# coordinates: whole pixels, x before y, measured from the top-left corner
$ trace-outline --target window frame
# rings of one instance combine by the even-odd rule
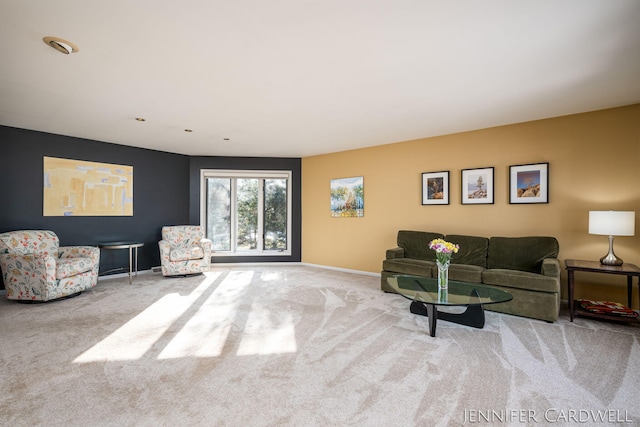
[[[216,178],[231,179],[231,243],[231,251],[212,251],[212,257],[226,257],[230,256],[247,257],[291,256],[292,250],[292,200],[293,172],[289,170],[237,170],[215,169],[200,169],[200,223],[206,234],[207,226],[207,203],[207,178]],[[287,242],[286,249],[280,250],[264,250],[264,181],[268,179],[286,179],[287,185]],[[237,221],[236,180],[241,178],[259,179],[259,204],[260,208],[258,212],[259,240],[257,250],[237,250]]]

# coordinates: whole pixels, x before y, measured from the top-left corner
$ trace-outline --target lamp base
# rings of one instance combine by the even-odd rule
[[[608,254],[601,258],[600,261],[601,264],[611,266],[621,266],[624,261],[616,256],[613,250],[613,236],[609,236],[609,250]]]
[[[618,258],[615,254],[608,254],[600,259],[600,263],[604,265],[615,266],[620,266],[624,263],[622,259]]]

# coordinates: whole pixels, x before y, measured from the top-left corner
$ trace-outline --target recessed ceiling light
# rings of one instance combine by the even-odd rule
[[[224,141],[230,141],[230,138],[223,138]]]
[[[138,121],[143,122],[147,120],[141,117],[136,117],[135,120]]]
[[[46,44],[52,47],[58,51],[65,54],[75,53],[79,51],[79,47],[73,43],[63,39],[51,36],[47,36],[42,39]]]
[[[184,129],[185,132],[190,133],[194,131],[191,129]]]

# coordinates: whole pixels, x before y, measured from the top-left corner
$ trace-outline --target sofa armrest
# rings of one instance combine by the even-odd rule
[[[395,248],[386,250],[386,259],[389,259],[404,258],[404,248],[398,247]]]
[[[560,261],[556,258],[545,258],[542,262],[541,275],[559,278],[561,273]]]

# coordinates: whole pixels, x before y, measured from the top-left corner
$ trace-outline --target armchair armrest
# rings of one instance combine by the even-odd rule
[[[161,258],[166,257],[167,261],[169,259],[171,248],[169,242],[165,240],[161,240],[157,243],[159,244],[160,254]]]
[[[100,254],[100,250],[98,247],[88,246],[67,246],[63,247],[59,247],[58,258],[78,258],[82,257],[91,258],[92,260],[99,261]]]
[[[210,262],[212,251],[212,242],[210,239],[204,238],[200,240],[201,246],[203,250],[204,254],[204,258],[209,262]]]
[[[386,259],[404,258],[404,248],[398,247],[386,250]]]
[[[98,247],[90,246],[66,246],[62,247],[59,247],[58,256],[60,258],[89,258],[93,266],[92,269],[92,273],[97,277],[99,270],[100,254],[100,250]]]
[[[561,273],[560,261],[556,258],[545,258],[542,262],[541,274],[545,276],[556,277],[554,278],[559,278]]]
[[[0,258],[0,266],[2,270],[4,282],[8,292],[10,288],[9,284],[15,285],[21,288],[31,289],[31,293],[38,295],[45,295],[47,291],[47,282],[55,283],[56,279],[56,262],[53,256],[46,254],[27,254],[23,255],[13,254],[3,254]]]

